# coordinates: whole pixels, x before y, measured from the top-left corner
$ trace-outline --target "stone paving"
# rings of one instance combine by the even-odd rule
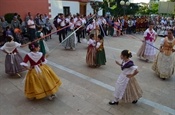
[[[57,93],[57,98],[51,102],[47,98],[39,100],[30,101],[25,98],[23,89],[24,89],[23,79],[26,73],[27,72],[22,73],[23,78],[13,78],[4,73],[4,64],[5,54],[2,52],[0,52],[1,57],[0,60],[0,115],[175,115],[175,75],[171,78],[165,81],[159,79],[151,69],[152,63],[147,63],[143,61],[138,59],[135,55],[142,43],[138,40],[128,35],[126,35],[119,37],[105,37],[105,49],[106,53],[107,61],[106,65],[99,68],[91,68],[87,67],[85,60],[86,56],[86,50],[87,46],[85,43],[77,44],[76,51],[66,50],[59,44],[58,36],[53,34],[53,39],[46,41],[51,51],[48,58],[48,63],[53,69],[61,79],[63,83],[58,92]],[[113,98],[113,94],[114,86],[118,76],[121,72],[120,68],[115,63],[115,59],[120,59],[120,52],[124,49],[128,49],[132,51],[133,55],[132,60],[134,60],[135,64],[139,66],[139,73],[136,77],[143,91],[143,96],[136,105],[121,102],[116,106],[111,106],[107,104]],[[29,51],[26,46],[25,48],[20,48],[23,57],[26,52],[30,52]],[[159,47],[160,40],[160,36],[156,42],[156,46]],[[133,35],[138,38],[142,38],[142,35]]]

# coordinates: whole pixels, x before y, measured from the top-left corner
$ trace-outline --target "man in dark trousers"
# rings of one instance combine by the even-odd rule
[[[83,24],[79,14],[77,14],[77,20],[75,24],[75,28],[77,29],[78,27],[79,29],[76,31],[76,34],[78,39],[78,43],[81,43],[80,38],[82,30],[82,28],[80,28],[79,27]]]
[[[63,29],[61,28],[64,28],[66,25],[66,21],[63,14],[60,14],[60,16],[57,20],[58,25],[57,29],[60,30],[58,29],[62,29],[62,30],[61,30],[58,32],[60,44],[62,41],[63,40],[65,39],[65,35],[66,33],[65,29]]]

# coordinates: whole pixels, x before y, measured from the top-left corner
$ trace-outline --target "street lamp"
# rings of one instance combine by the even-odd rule
[[[120,0],[120,5],[121,5],[124,11],[124,15],[125,15],[125,11],[128,5],[129,7],[130,3],[131,2],[126,1],[128,2],[126,2],[122,0],[121,2]]]

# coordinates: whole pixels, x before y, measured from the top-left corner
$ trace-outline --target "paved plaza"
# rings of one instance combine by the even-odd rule
[[[24,85],[23,80],[26,72],[22,72],[22,78],[14,78],[7,75],[4,71],[4,65],[5,55],[2,51],[0,54],[0,115],[175,115],[175,75],[171,78],[164,81],[158,78],[155,74],[151,69],[152,63],[147,63],[137,58],[136,53],[140,47],[142,42],[137,39],[143,38],[140,34],[133,35],[126,35],[119,37],[105,37],[105,49],[107,60],[106,65],[98,68],[89,68],[86,64],[86,60],[87,44],[83,43],[78,43],[75,51],[69,50],[65,50],[63,46],[59,45],[58,35],[53,35],[51,40],[46,41],[50,49],[48,60],[48,65],[50,65],[60,78],[63,83],[57,93],[57,98],[51,102],[47,98],[39,100],[35,100],[31,101],[27,99],[24,94]],[[121,71],[120,67],[115,63],[115,59],[120,60],[120,52],[124,49],[129,49],[133,54],[132,59],[139,68],[139,74],[135,76],[137,80],[143,91],[143,97],[139,100],[137,104],[126,103],[120,102],[119,105],[114,105],[112,106],[107,103],[113,98],[113,94],[115,83]],[[23,56],[29,51],[28,47],[19,49]],[[156,42],[156,47],[159,47],[160,40],[161,38],[159,37]]]

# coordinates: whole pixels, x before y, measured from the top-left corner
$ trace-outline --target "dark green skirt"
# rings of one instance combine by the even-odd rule
[[[45,55],[46,53],[46,51],[43,40],[39,40],[40,50],[40,52],[44,53],[42,54]]]
[[[99,51],[98,50],[96,55],[97,61],[97,65],[105,65],[106,61],[105,50],[103,49]]]

